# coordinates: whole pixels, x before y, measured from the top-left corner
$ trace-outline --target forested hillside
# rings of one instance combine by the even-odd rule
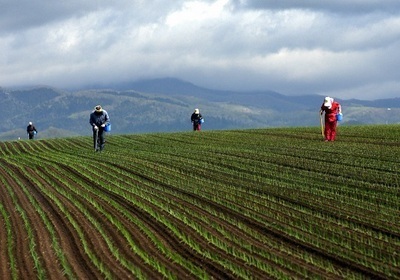
[[[272,91],[254,92],[217,91],[203,88],[175,79],[160,79],[117,86],[109,89],[100,88],[69,91],[44,86],[24,89],[0,89],[0,110],[4,119],[0,124],[0,141],[27,138],[25,128],[31,120],[39,131],[37,138],[41,139],[74,136],[88,136],[91,132],[88,122],[89,114],[98,103],[110,114],[114,134],[191,131],[190,115],[197,107],[205,118],[204,130],[242,129],[280,127],[319,126],[318,112],[324,97],[318,95],[286,96]],[[339,100],[342,105],[344,116],[342,125],[361,124],[389,124],[400,123],[400,99],[368,101],[356,100]]]

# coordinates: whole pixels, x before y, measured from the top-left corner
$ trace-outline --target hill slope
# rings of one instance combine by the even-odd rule
[[[187,131],[191,130],[190,116],[195,108],[199,108],[205,119],[204,129],[209,130],[299,126],[319,126],[319,120],[318,113],[323,97],[316,95],[294,96],[286,96],[272,91],[254,92],[241,92],[210,90],[186,82],[170,78],[136,82],[122,85],[114,85],[108,89],[89,89],[74,91],[68,91],[47,87],[8,90],[0,88],[0,110],[4,119],[0,124],[0,140],[13,140],[26,137],[25,129],[29,121],[34,122],[39,132],[38,137],[42,139],[56,137],[87,135],[91,133],[88,123],[89,114],[95,105],[100,104],[109,112],[113,126],[113,133],[135,133]],[[342,124],[369,124],[400,123],[400,99],[365,101],[355,100],[339,100],[342,104],[344,115],[344,120]]]
[[[108,135],[106,150],[102,153],[93,153],[90,137],[4,142],[0,143],[0,221],[4,226],[0,228],[1,278],[106,279],[208,279],[307,279],[396,279],[400,277],[398,253],[400,249],[400,182],[398,178],[400,162],[399,130],[394,126],[350,126],[340,128],[338,142],[326,143],[321,140],[318,127],[216,131],[130,135]]]

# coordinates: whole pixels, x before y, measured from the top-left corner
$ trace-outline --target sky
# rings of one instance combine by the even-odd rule
[[[64,1],[44,0],[0,0],[0,87],[14,87],[30,85],[46,85],[65,89],[157,78],[174,77],[205,88],[241,91],[273,90],[285,95],[316,94],[344,99],[355,98],[369,100],[384,98],[400,97],[400,0],[390,0],[219,0],[68,0]]]

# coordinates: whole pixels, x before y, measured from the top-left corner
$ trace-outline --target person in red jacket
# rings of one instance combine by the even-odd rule
[[[325,122],[324,135],[325,141],[335,141],[336,135],[337,119],[337,115],[342,113],[341,112],[341,105],[332,98],[330,97],[325,97],[323,104],[321,106],[320,112],[321,118],[324,112],[325,114]]]

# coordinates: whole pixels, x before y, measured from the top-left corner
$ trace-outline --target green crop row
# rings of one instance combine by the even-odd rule
[[[0,154],[9,168],[2,171],[1,183],[6,185],[7,197],[15,207],[19,216],[11,218],[10,210],[0,201],[1,218],[7,226],[7,250],[11,276],[18,278],[14,239],[18,233],[11,230],[12,222],[19,219],[25,230],[35,273],[42,279],[49,273],[37,245],[36,227],[43,226],[64,278],[74,279],[85,266],[110,279],[119,278],[128,274],[137,279],[160,278],[169,279],[190,278],[205,279],[220,278],[261,279],[267,277],[278,279],[323,279],[332,278],[355,279],[395,279],[400,277],[400,184],[398,176],[400,163],[399,130],[397,126],[367,126],[363,127],[340,127],[338,141],[331,143],[322,142],[318,128],[293,128],[130,135],[108,135],[105,152],[93,153],[91,138],[85,137],[0,143]],[[57,212],[82,249],[79,254],[90,263],[77,264],[69,254],[62,252],[67,248],[58,222],[47,209]],[[11,177],[37,214],[29,214],[9,186]],[[41,222],[33,224],[32,217],[39,217]]]

